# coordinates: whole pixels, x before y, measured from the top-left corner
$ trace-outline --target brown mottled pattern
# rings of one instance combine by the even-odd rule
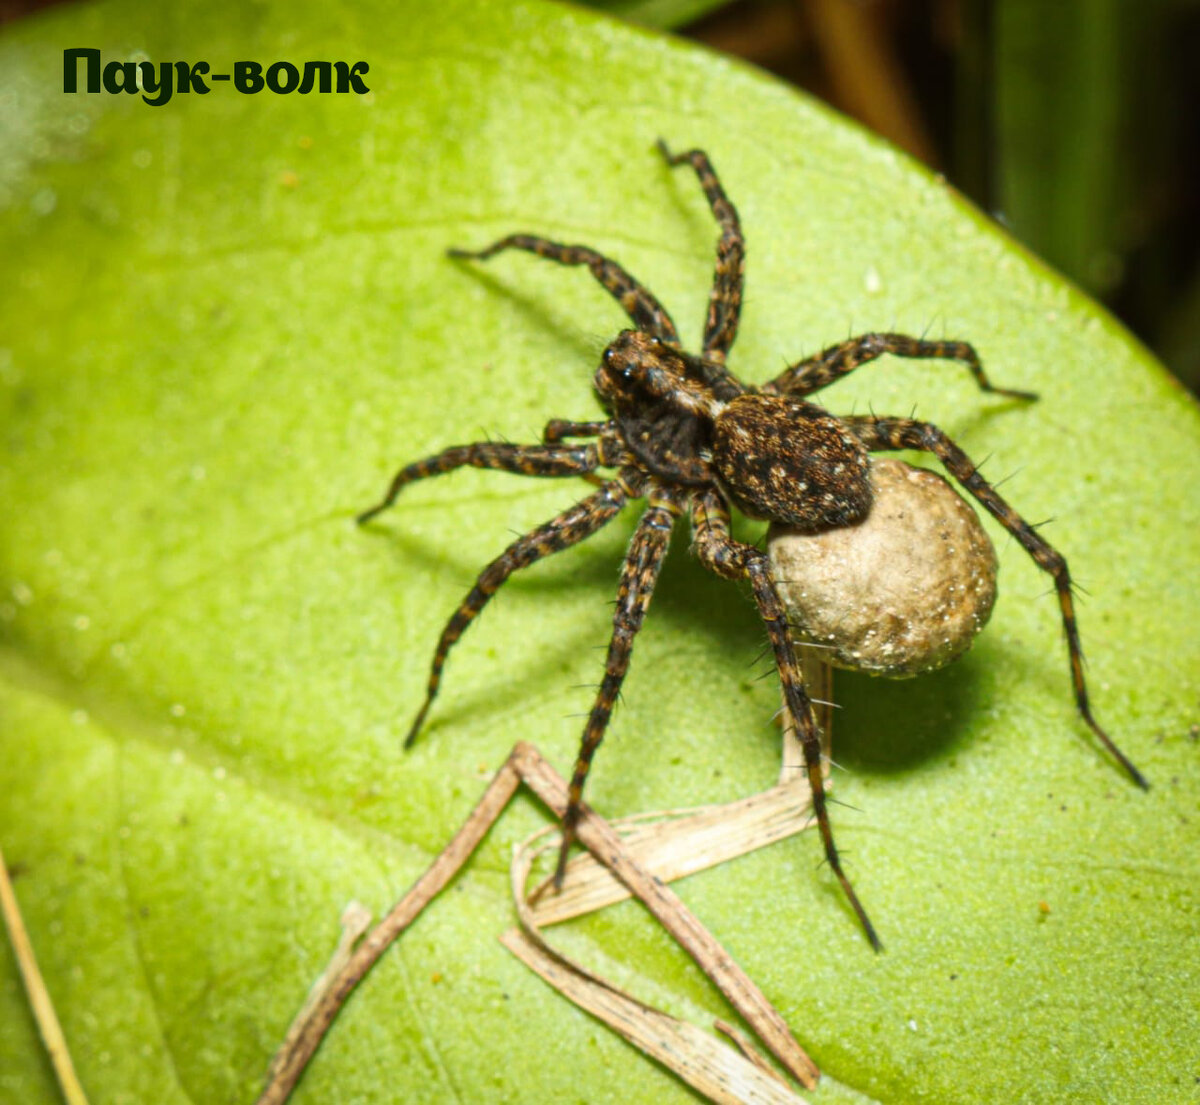
[[[987,377],[974,347],[968,343],[959,341],[930,341],[892,333],[870,333],[844,341],[790,367],[778,377],[762,387],[763,393],[778,394],[807,395],[825,387],[864,364],[884,354],[923,359],[952,359],[964,362],[982,391],[1019,399],[1036,399],[1036,393],[993,386]]]
[[[574,437],[595,437],[613,428],[610,420],[582,422],[558,419],[550,419],[544,428],[542,436],[542,443],[548,445],[561,443],[564,439]]]
[[[769,636],[789,709],[797,723],[825,855],[874,947],[880,942],[842,867],[829,820],[818,731],[766,554],[731,538],[728,495],[747,514],[813,528],[845,526],[864,516],[871,503],[866,450],[913,448],[930,450],[1009,530],[1055,580],[1068,639],[1077,704],[1087,722],[1138,783],[1146,781],[1097,725],[1089,711],[1067,565],[985,482],[962,451],[932,425],[895,419],[838,418],[798,397],[816,391],[884,353],[907,357],[956,359],[965,363],[983,390],[1029,399],[1030,393],[992,387],[972,346],[962,342],[932,342],[895,334],[870,334],[841,343],[795,365],[760,390],[746,386],[723,366],[737,333],[743,286],[744,245],[736,211],[725,195],[707,155],[697,149],[674,156],[660,140],[659,149],[670,165],[691,164],[721,230],[701,357],[679,350],[677,332],[665,308],[618,264],[585,246],[568,246],[528,234],[512,234],[480,252],[450,250],[453,257],[482,260],[513,247],[568,265],[585,265],[626,311],[638,329],[623,331],[608,345],[593,380],[607,417],[598,421],[548,421],[542,445],[477,444],[456,447],[400,469],[381,503],[358,517],[363,523],[391,505],[406,483],[468,465],[543,477],[578,475],[600,485],[594,494],[513,543],[485,569],[438,639],[424,703],[407,736],[411,744],[435,697],[448,651],[495,592],[514,571],[583,540],[611,521],[630,498],[649,497],[623,565],[604,676],[585,727],[571,784],[557,875],[560,883],[592,759],[604,735],[678,515],[689,507],[695,551],[706,568],[728,579],[748,579]],[[595,474],[598,468],[618,469],[611,479]],[[566,438],[591,438],[587,444],[566,445]]]
[[[751,517],[767,519],[810,532],[851,524],[867,514],[872,502],[867,449],[845,429],[844,423],[813,404],[775,396],[748,394],[732,400],[715,419],[712,460],[719,471],[721,485],[739,510]]]

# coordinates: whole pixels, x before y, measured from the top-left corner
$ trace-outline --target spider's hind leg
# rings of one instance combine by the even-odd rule
[[[595,493],[514,542],[481,572],[471,590],[445,626],[437,644],[427,685],[426,698],[405,739],[405,747],[411,746],[438,692],[443,668],[449,651],[499,588],[513,573],[551,554],[573,546],[596,532],[613,519],[630,498],[640,493],[635,473],[627,471],[605,484]]]
[[[909,419],[856,416],[844,420],[851,431],[872,451],[916,449],[935,454],[957,481],[1003,525],[1040,567],[1053,577],[1068,647],[1073,688],[1078,710],[1095,735],[1141,788],[1148,789],[1148,781],[1097,723],[1091,711],[1083,670],[1083,656],[1075,613],[1071,579],[1065,558],[1038,534],[979,473],[975,465],[962,449],[937,427],[929,423]]]
[[[546,238],[525,234],[512,234],[479,251],[452,248],[447,252],[452,259],[485,260],[507,249],[521,249],[566,266],[586,266],[597,280],[620,305],[639,330],[657,337],[671,346],[679,346],[678,332],[667,310],[648,289],[627,272],[622,266],[587,246],[563,244]]]
[[[722,365],[737,335],[744,282],[745,245],[736,208],[728,199],[707,155],[698,148],[674,155],[663,140],[659,138],[657,147],[671,167],[688,163],[695,171],[713,214],[721,229],[714,277],[705,328],[703,348],[705,358]]]
[[[821,741],[811,699],[806,691],[792,641],[786,611],[772,578],[767,554],[732,538],[729,529],[729,508],[720,495],[712,490],[696,494],[693,503],[692,518],[695,550],[704,567],[728,579],[749,579],[757,606],[768,632],[788,709],[794,721],[805,759],[805,770],[812,794],[813,807],[827,860],[875,951],[882,950],[882,944],[867,914],[843,869],[832,834],[823,774]]]

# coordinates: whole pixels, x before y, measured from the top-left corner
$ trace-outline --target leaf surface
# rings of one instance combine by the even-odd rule
[[[467,471],[417,486],[367,531],[352,524],[402,462],[487,434],[534,441],[548,417],[595,418],[590,372],[624,316],[585,274],[512,253],[473,267],[444,256],[519,229],[590,244],[618,258],[668,305],[694,348],[710,282],[715,229],[692,174],[663,166],[653,140],[707,148],[741,214],[749,245],[748,297],[732,367],[752,382],[855,331],[889,329],[971,339],[997,382],[1042,393],[1036,406],[986,398],[955,364],[878,363],[824,394],[832,411],[917,412],[951,432],[1030,520],[1042,521],[1090,594],[1080,616],[1097,714],[1155,786],[1139,794],[1098,751],[1075,715],[1049,581],[997,530],[1002,593],[991,626],[967,658],[940,674],[904,684],[840,678],[836,829],[888,952],[873,956],[807,836],[689,880],[680,892],[779,1007],[827,1073],[816,1101],[1165,1100],[1196,1078],[1197,713],[1200,423],[1195,406],[1114,322],[910,161],[764,75],[676,41],[548,3],[401,5],[330,2],[273,9],[220,3],[153,10],[120,1],[60,11],[11,29],[0,47],[0,254],[5,273],[0,309],[0,665],[0,838],[82,1080],[96,1101],[247,1101],[336,938],[336,919],[350,897],[383,911],[441,849],[517,738],[531,739],[567,771],[600,666],[631,511],[588,543],[515,577],[456,649],[423,740],[401,753],[438,632],[480,568],[511,539],[586,494],[587,485]],[[468,868],[357,992],[302,1083],[296,1101],[688,1100],[688,1091],[531,977],[495,940],[512,921],[505,874],[510,847],[546,819],[524,798],[504,817]],[[772,783],[777,751],[775,682],[757,679],[763,634],[746,593],[702,572],[678,540],[588,790],[606,815],[732,799]],[[158,61],[368,60],[370,95],[191,93],[155,109],[134,96],[62,94],[61,50],[78,44]],[[562,943],[648,1000],[700,1022],[729,1012],[705,980],[634,905],[567,926]],[[55,1097],[9,957],[0,957],[0,1097],[31,1102]]]

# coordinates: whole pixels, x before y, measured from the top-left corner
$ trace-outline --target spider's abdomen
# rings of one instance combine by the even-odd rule
[[[812,531],[849,525],[867,514],[872,501],[867,448],[837,419],[813,404],[780,396],[749,394],[731,400],[715,420],[712,453],[717,476],[734,504],[746,515]]]

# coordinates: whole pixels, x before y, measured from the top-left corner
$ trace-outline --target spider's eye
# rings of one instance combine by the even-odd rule
[[[657,348],[662,346],[663,344],[662,340],[657,336],[652,336],[650,340],[651,345]]]
[[[611,345],[604,350],[603,357],[602,358],[606,365],[612,366],[614,352]]]

